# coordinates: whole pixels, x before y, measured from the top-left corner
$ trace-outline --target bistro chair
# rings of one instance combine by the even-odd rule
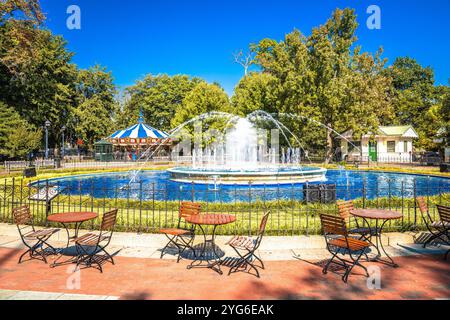
[[[337,201],[338,211],[340,217],[345,220],[348,230],[349,235],[357,235],[359,239],[369,240],[371,235],[377,235],[378,230],[374,228],[373,230],[368,227],[363,227],[359,225],[358,219],[351,215],[350,211],[354,209],[354,204],[352,200],[346,201]],[[355,225],[355,228],[352,228],[351,225]],[[355,222],[352,224],[352,220]]]
[[[97,266],[99,271],[103,272],[102,264],[106,261],[110,262],[114,265],[115,263],[113,258],[106,250],[107,246],[110,244],[117,218],[118,209],[114,209],[103,214],[101,225],[99,233],[88,233],[73,240],[76,246],[77,258],[77,264],[76,268],[78,268],[81,263],[91,268],[93,264]],[[97,254],[102,252],[105,254]]]
[[[47,242],[52,235],[59,231],[59,229],[50,228],[44,229],[36,230],[34,226],[34,220],[32,216],[28,205],[24,205],[19,207],[13,208],[13,214],[14,222],[17,226],[21,238],[23,243],[28,249],[20,257],[18,263],[20,264],[25,255],[29,254],[30,260],[34,259],[41,260],[47,263],[46,254],[49,253],[45,250],[49,247],[54,255],[56,252],[55,248]],[[44,250],[44,244],[47,248]]]
[[[166,245],[161,251],[161,255],[160,258],[164,258],[163,257],[169,247],[175,247],[177,250],[177,263],[179,262],[184,251],[188,248],[193,252],[194,256],[196,256],[195,250],[191,247],[194,240],[195,234],[195,225],[191,225],[190,227],[186,227],[184,220],[187,216],[197,215],[201,213],[201,206],[199,203],[189,202],[182,202],[179,209],[179,216],[178,223],[176,228],[163,228],[158,231],[163,234],[167,237],[169,241]]]
[[[440,221],[441,225],[440,230],[442,231],[442,235],[444,235],[443,239],[441,238],[448,245],[450,245],[450,232],[449,234],[450,228],[450,207],[447,206],[437,205],[437,209],[440,217]],[[446,252],[446,253],[444,257],[446,260],[449,254],[450,250],[450,249]]]
[[[324,214],[320,215],[323,233],[326,241],[327,250],[332,254],[331,258],[326,264],[322,270],[323,274],[326,274],[331,263],[336,257],[339,261],[334,263],[339,265],[345,268],[345,272],[341,279],[346,283],[353,268],[357,265],[365,270],[367,277],[369,276],[367,269],[358,262],[361,258],[368,250],[370,243],[367,241],[350,237],[347,229],[345,220],[341,217]],[[350,258],[350,260],[344,258],[347,254]]]
[[[416,200],[420,210],[422,218],[428,231],[431,233],[431,237],[423,244],[423,249],[430,243],[435,240],[439,238],[444,242],[448,242],[448,239],[444,239],[448,232],[450,226],[450,222],[444,213],[441,217],[441,212],[444,212],[446,207],[441,206],[437,206],[439,215],[440,217],[440,221],[433,220],[430,214],[429,209],[427,205],[427,202],[424,197],[417,197]],[[439,207],[441,207],[441,211],[439,211]]]
[[[260,277],[257,267],[263,269],[265,268],[264,264],[260,257],[257,256],[255,252],[259,247],[263,238],[270,211],[265,213],[261,221],[257,236],[256,238],[245,236],[236,236],[234,237],[226,243],[233,248],[239,257],[238,259],[231,267],[228,274],[229,275],[234,272],[237,272],[241,268],[247,269],[247,266],[249,266],[255,271],[258,278]],[[259,265],[255,264],[256,260],[260,263]]]

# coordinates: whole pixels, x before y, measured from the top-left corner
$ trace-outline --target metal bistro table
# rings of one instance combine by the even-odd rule
[[[185,218],[186,221],[192,224],[198,225],[204,237],[204,241],[200,255],[195,254],[195,258],[190,265],[186,266],[188,270],[194,267],[205,267],[210,268],[219,273],[219,274],[223,274],[220,268],[221,260],[220,256],[216,253],[215,238],[215,233],[218,226],[227,224],[235,222],[236,218],[234,215],[228,214],[200,214],[196,215],[192,215]],[[213,226],[213,231],[211,239],[208,240],[203,226]],[[212,259],[208,258],[206,255],[207,242],[211,244],[213,254]],[[203,260],[207,262],[207,265],[202,265]],[[210,263],[211,260],[214,260],[214,262]],[[194,250],[196,248],[191,248]]]
[[[63,213],[58,213],[48,216],[47,220],[50,222],[60,223],[65,229],[67,233],[67,241],[66,248],[60,249],[60,256],[56,260],[51,266],[52,267],[76,262],[76,256],[62,262],[58,262],[63,255],[63,253],[68,253],[69,249],[70,239],[78,238],[78,233],[81,226],[83,222],[95,219],[98,217],[98,214],[94,212],[67,212]],[[68,225],[75,224],[75,232],[73,237],[71,238]]]
[[[350,211],[353,216],[362,218],[370,229],[370,237],[369,242],[376,248],[378,253],[376,257],[371,260],[374,261],[378,261],[390,265],[394,267],[399,267],[394,261],[387,253],[384,248],[381,237],[383,228],[388,221],[397,219],[401,219],[403,216],[401,213],[393,211],[388,210],[374,209],[355,209]],[[390,260],[388,261],[381,259],[381,253],[380,248],[384,252],[385,256]],[[368,220],[375,220],[375,228],[371,227]],[[372,241],[373,236],[375,236],[375,245]],[[381,219],[381,223],[379,222]]]

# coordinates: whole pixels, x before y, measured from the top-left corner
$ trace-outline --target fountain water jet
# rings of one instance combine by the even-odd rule
[[[288,184],[306,182],[321,181],[325,180],[326,169],[315,167],[304,167],[300,165],[300,150],[296,151],[291,145],[286,133],[290,134],[303,149],[298,139],[288,128],[264,111],[256,111],[244,118],[226,114],[230,121],[235,121],[233,128],[225,133],[225,139],[217,139],[218,145],[205,147],[204,149],[194,150],[192,167],[181,167],[169,169],[171,180],[184,183],[211,184],[217,185],[217,180],[222,184],[266,184]],[[250,120],[258,117],[262,117],[274,124],[276,128],[280,131],[289,147],[282,158],[285,165],[279,165],[279,155],[274,151],[280,149],[272,145],[267,151],[267,146],[259,142],[267,140],[261,138],[258,130]],[[218,150],[225,152],[224,161],[218,161]],[[295,158],[298,162],[296,166],[291,166]],[[196,118],[207,119],[208,114]],[[208,159],[205,166],[204,159]],[[212,148],[214,152],[210,153]]]

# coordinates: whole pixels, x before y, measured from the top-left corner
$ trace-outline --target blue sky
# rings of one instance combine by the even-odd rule
[[[148,73],[187,74],[204,78],[209,82],[218,81],[230,95],[243,73],[242,67],[234,64],[232,53],[266,37],[280,40],[296,27],[306,35],[310,34],[312,28],[325,22],[335,8],[353,7],[356,11],[360,25],[357,31],[358,43],[364,51],[375,52],[381,45],[390,63],[398,56],[410,56],[416,58],[421,65],[434,67],[436,84],[447,84],[450,77],[450,0],[317,0],[313,1],[291,0],[240,0],[217,1],[207,0],[41,0],[41,4],[47,15],[46,26],[56,34],[61,34],[68,42],[68,48],[76,53],[74,60],[82,69],[97,63],[106,66],[113,74],[116,84],[121,87],[130,85]],[[374,4],[381,8],[381,30],[370,30],[366,27],[367,7]],[[81,30],[69,30],[66,26],[68,5],[78,5],[81,10]]]

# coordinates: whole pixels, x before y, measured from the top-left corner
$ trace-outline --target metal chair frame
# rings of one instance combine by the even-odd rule
[[[320,215],[323,233],[326,241],[327,250],[332,254],[331,258],[326,264],[322,270],[323,274],[327,274],[329,266],[332,262],[345,268],[346,271],[342,277],[342,280],[346,283],[350,274],[355,266],[361,267],[365,271],[367,278],[369,275],[366,267],[359,262],[362,256],[366,254],[366,250],[370,245],[367,241],[351,238],[349,236],[346,225],[346,221],[341,217],[324,214]],[[349,239],[367,244],[366,246],[358,250],[352,250]],[[343,248],[329,242],[338,239],[344,239],[346,246]],[[351,260],[349,260],[339,256],[339,254],[344,256],[348,254]],[[334,261],[335,257],[339,260],[338,262]]]
[[[167,248],[172,245],[177,248],[177,263],[180,261],[181,257],[185,250],[189,248],[193,253],[196,258],[196,252],[192,247],[193,241],[194,243],[196,225],[191,225],[190,228],[182,228],[182,222],[185,217],[189,215],[200,214],[201,212],[201,205],[197,203],[191,202],[181,202],[179,210],[179,217],[177,225],[176,230],[184,231],[184,234],[176,235],[172,235],[166,232],[169,229],[162,229],[159,231],[166,236],[169,241],[161,251],[160,259],[162,259],[165,253]]]
[[[359,225],[358,219],[350,214],[350,211],[354,209],[354,205],[352,199],[347,201],[337,201],[339,216],[344,219],[348,226],[348,233],[358,235],[358,240],[363,240],[370,241],[371,236],[376,235],[379,231],[378,227],[373,229],[369,227],[364,227]],[[351,228],[351,223],[352,217],[355,224],[357,228]]]
[[[436,205],[439,215],[442,227],[443,228],[439,228],[440,232],[439,237],[441,239],[448,245],[450,245],[450,207],[446,206],[438,205]],[[445,261],[447,259],[450,252],[450,249],[445,253],[444,257]],[[444,239],[440,236],[445,235]]]
[[[437,239],[441,239],[445,244],[449,242],[442,236],[448,234],[449,228],[445,226],[443,222],[446,222],[442,218],[440,214],[439,207],[444,207],[439,205],[435,206],[438,208],[438,212],[440,216],[441,227],[435,226],[440,224],[438,223],[433,226],[433,223],[437,223],[432,218],[429,212],[429,209],[426,201],[424,197],[417,197],[416,200],[420,210],[422,219],[427,229],[431,233],[431,237],[423,244],[423,248],[424,248],[433,241]]]
[[[100,272],[103,272],[102,263],[104,261],[110,261],[114,265],[115,263],[113,257],[106,250],[107,246],[109,245],[112,238],[117,217],[118,209],[114,209],[103,214],[102,221],[99,234],[88,233],[73,240],[75,243],[77,254],[76,267],[76,271],[82,263],[91,268],[93,264],[97,265]],[[94,245],[89,245],[83,244],[83,240],[90,237],[94,239]],[[93,250],[86,250],[86,246],[93,248]],[[103,252],[103,255],[98,255],[99,252]]]
[[[20,264],[25,255],[29,253],[30,260],[34,259],[41,260],[47,263],[46,254],[46,249],[43,248],[45,245],[52,250],[52,254],[56,254],[57,250],[52,246],[48,242],[49,238],[54,234],[60,230],[58,229],[42,229],[42,235],[38,235],[40,231],[36,231],[34,225],[34,220],[31,214],[30,209],[28,205],[22,205],[24,206],[17,207],[13,209],[13,213],[14,221],[16,225],[23,243],[28,249],[20,256],[18,263]],[[31,229],[30,231],[26,232],[23,231],[27,229]],[[28,240],[35,240],[34,243]]]
[[[228,276],[232,273],[237,272],[241,267],[246,269],[248,265],[256,272],[256,276],[259,278],[261,277],[257,268],[265,269],[264,263],[261,258],[257,256],[255,252],[259,247],[262,241],[267,223],[271,211],[267,211],[262,218],[256,239],[253,240],[254,245],[250,248],[234,246],[231,242],[234,238],[227,243],[232,247],[239,257],[236,263],[233,264],[229,271]],[[260,266],[253,262],[255,258],[258,262],[259,260]]]

